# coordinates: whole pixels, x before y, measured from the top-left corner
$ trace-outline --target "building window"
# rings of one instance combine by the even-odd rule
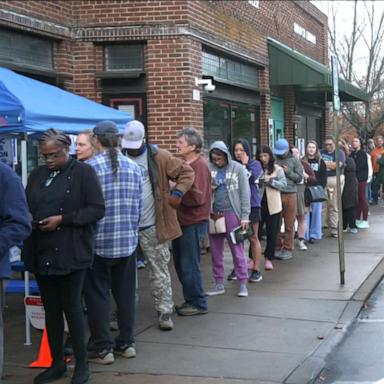
[[[105,60],[105,71],[144,71],[144,54],[143,45],[106,45],[104,50]]]
[[[222,56],[215,54],[203,51],[203,75],[213,76],[217,80],[221,80],[230,84],[240,85],[255,89],[259,88],[259,70],[254,66]]]
[[[52,70],[54,68],[53,59],[53,41],[34,36],[7,30],[0,29],[0,57],[2,62],[7,62],[13,64]]]

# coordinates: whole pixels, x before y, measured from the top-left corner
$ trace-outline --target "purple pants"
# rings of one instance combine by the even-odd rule
[[[215,280],[216,284],[223,284],[225,279],[224,272],[224,240],[227,239],[232,255],[234,268],[237,278],[240,283],[246,283],[248,279],[248,267],[246,258],[244,252],[244,246],[243,242],[237,244],[233,244],[230,238],[230,232],[235,228],[239,226],[240,222],[235,213],[232,211],[225,214],[226,233],[220,234],[209,234],[213,272],[213,276]]]

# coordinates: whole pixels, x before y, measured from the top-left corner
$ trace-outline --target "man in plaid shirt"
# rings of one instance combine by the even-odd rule
[[[91,332],[91,337],[89,345],[89,361],[101,364],[110,364],[114,362],[114,353],[127,358],[136,357],[134,339],[136,269],[135,250],[138,244],[138,233],[142,204],[141,172],[136,164],[121,154],[118,147],[120,141],[116,125],[110,121],[104,121],[97,124],[94,130],[97,146],[100,153],[87,161],[95,170],[99,178],[105,200],[106,212],[105,217],[98,222],[96,240],[94,265],[87,275],[84,291],[88,310],[89,327]],[[117,305],[118,324],[120,332],[114,342],[109,328],[110,302],[110,292],[111,290]]]

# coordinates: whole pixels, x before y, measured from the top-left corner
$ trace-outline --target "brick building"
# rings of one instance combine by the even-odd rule
[[[236,137],[246,137],[255,145],[262,142],[271,142],[283,135],[291,141],[310,138],[321,140],[326,130],[326,106],[331,96],[330,73],[328,69],[327,17],[307,0],[276,1],[256,0],[227,1],[213,0],[172,0],[150,1],[122,0],[20,0],[2,0],[0,4],[0,65],[13,69],[18,72],[61,87],[108,105],[131,112],[134,117],[143,120],[147,127],[148,140],[171,149],[174,145],[175,132],[188,125],[203,131],[206,145],[219,138],[229,143]],[[340,82],[341,99],[353,101],[364,98],[360,90],[345,82]],[[203,85],[196,85],[196,79],[211,79],[216,88],[212,93],[205,93]]]

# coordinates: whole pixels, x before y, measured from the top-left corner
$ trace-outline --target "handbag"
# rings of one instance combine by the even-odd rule
[[[305,201],[307,204],[326,201],[328,200],[327,194],[324,188],[320,185],[315,185],[311,186],[307,186],[305,190]]]
[[[209,220],[209,234],[221,234],[226,233],[225,216],[216,214],[211,214]]]

